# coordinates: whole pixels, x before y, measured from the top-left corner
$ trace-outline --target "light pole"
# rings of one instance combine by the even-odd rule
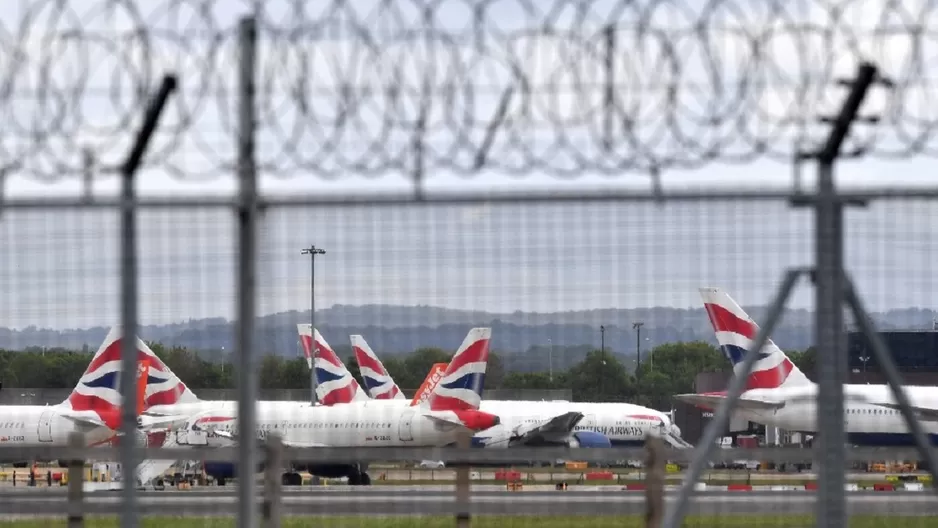
[[[603,365],[605,365],[605,357],[604,334],[605,330],[604,325],[600,325],[601,339],[601,360]],[[600,389],[602,394],[604,395],[604,388],[605,368],[603,368],[600,378]]]
[[[871,359],[870,356],[868,356],[864,354],[858,358],[863,364],[863,374],[864,382],[868,384],[867,371],[867,362]]]
[[[310,291],[311,313],[311,348],[310,352],[314,361],[316,352],[316,344],[314,338],[316,328],[315,317],[315,259],[316,255],[323,255],[327,253],[324,249],[312,245],[301,250],[301,255],[309,255],[311,264],[311,287]],[[311,403],[316,404],[316,387],[317,383],[315,371],[315,363],[314,363],[310,373],[311,379]]]
[[[552,342],[550,338],[548,338],[549,356],[549,379],[552,384],[553,379],[552,370],[552,353],[553,349],[552,346]]]
[[[641,356],[640,350],[641,346],[641,329],[644,324],[643,322],[633,322],[632,326],[636,333],[636,354],[637,358],[636,365],[636,376],[640,372]]]

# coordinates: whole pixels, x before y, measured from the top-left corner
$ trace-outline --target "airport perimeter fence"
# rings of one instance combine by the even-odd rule
[[[314,515],[308,522],[370,526],[375,515],[446,514],[462,525],[495,521],[504,526],[556,526],[583,523],[564,515],[607,515],[618,525],[679,526],[686,514],[698,526],[764,525],[868,525],[899,514],[908,526],[934,523],[934,488],[900,495],[893,480],[852,477],[851,462],[915,460],[938,470],[929,438],[900,390],[883,413],[881,436],[903,430],[886,419],[900,409],[920,449],[845,449],[843,382],[847,375],[846,320],[873,336],[862,360],[896,386],[902,378],[874,327],[932,326],[935,189],[928,171],[936,122],[930,101],[936,13],[932,3],[807,0],[673,2],[612,0],[595,2],[499,0],[279,2],[89,0],[84,2],[34,0],[0,8],[3,77],[0,152],[4,348],[97,346],[111,324],[162,345],[221,350],[234,358],[238,390],[240,430],[255,430],[257,381],[270,355],[297,356],[295,324],[313,323],[333,345],[354,331],[364,334],[377,354],[437,347],[452,351],[471,326],[493,327],[492,350],[548,375],[508,380],[531,389],[566,384],[576,397],[641,398],[643,391],[681,392],[688,368],[726,368],[698,354],[683,367],[663,372],[668,343],[715,340],[696,288],[718,285],[740,301],[763,326],[748,348],[759,351],[769,333],[786,351],[815,344],[818,430],[814,449],[719,450],[714,447],[749,376],[738,375],[694,450],[653,454],[640,475],[594,486],[585,478],[564,491],[509,494],[503,473],[495,491],[470,483],[476,469],[462,468],[455,490],[396,490],[381,485],[347,495],[326,484],[288,494],[272,471],[262,483],[242,478],[233,496],[192,489],[164,497],[125,486],[118,498],[83,493],[81,460],[119,460],[124,469],[158,457],[234,460],[240,468],[298,459],[334,463],[436,460],[466,464],[570,460],[597,463],[645,459],[645,451],[610,449],[357,449],[260,446],[252,435],[234,447],[198,451],[152,447],[25,447],[12,434],[0,444],[0,458],[74,460],[65,496],[3,491],[4,515],[67,514],[71,526],[95,523],[82,515],[117,513],[128,528],[150,515],[192,515],[173,524],[211,524],[200,514],[235,515],[239,526],[276,525],[287,515]],[[809,474],[789,485],[754,470],[705,479],[719,459],[813,463]],[[124,383],[120,434],[135,439],[135,387]],[[89,391],[104,375],[90,370],[75,391],[114,402],[107,386]],[[121,377],[132,380],[137,356],[130,340],[122,340]],[[437,357],[425,350],[399,359],[403,375]],[[765,369],[757,354],[746,354],[737,372]],[[177,372],[182,380],[201,375],[195,359]],[[636,371],[614,369],[635,355]]]

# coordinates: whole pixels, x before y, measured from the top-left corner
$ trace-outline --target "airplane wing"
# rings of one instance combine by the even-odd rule
[[[917,414],[920,420],[934,422],[938,421],[938,409],[924,407],[912,406],[913,411]],[[872,403],[875,405],[899,411],[901,411],[899,404],[889,403]]]
[[[455,417],[449,417],[444,413],[426,412],[424,416],[442,425],[465,427],[465,425]]]
[[[539,423],[526,424],[516,427],[513,432],[511,442],[513,444],[522,444],[538,440],[551,441],[558,437],[568,435],[583,418],[584,414],[577,412],[568,412],[553,418],[544,423]]]
[[[163,414],[153,415],[146,413],[137,417],[137,425],[138,429],[149,432],[164,431],[168,431],[175,425],[184,423],[192,416],[179,414],[175,415]]]
[[[93,429],[101,427],[109,427],[104,421],[98,418],[93,418],[89,416],[76,415],[68,413],[62,413],[60,416],[73,422],[81,428],[88,429]]]
[[[716,409],[725,398],[725,395],[719,394],[682,394],[674,396],[675,400],[701,407],[709,409]],[[782,408],[786,405],[784,401],[768,401],[739,398],[734,410],[768,411],[777,410]]]

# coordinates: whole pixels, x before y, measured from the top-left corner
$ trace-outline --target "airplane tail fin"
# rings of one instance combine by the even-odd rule
[[[488,358],[491,328],[473,328],[468,334],[460,347],[450,362],[438,383],[431,391],[426,403],[432,411],[447,411],[478,410],[481,401]]]
[[[751,347],[760,328],[739,305],[725,292],[717,288],[701,288],[700,292],[705,308],[714,330],[721,349],[736,371],[743,360],[745,354]],[[812,383],[773,341],[768,340],[762,350],[758,352],[758,356],[746,384],[746,390],[757,389],[771,389],[775,388],[808,385]]]
[[[317,398],[322,405],[329,405],[368,400],[368,396],[364,391],[338,356],[321,335],[318,330],[312,330],[309,334],[310,348],[315,351],[312,358],[317,382],[316,392]],[[304,338],[304,331],[308,331],[310,325],[297,325],[302,339]]]
[[[361,375],[366,390],[373,399],[404,399],[404,395],[392,378],[382,363],[361,335],[351,335],[350,339],[352,347]]]
[[[415,406],[424,403],[429,397],[442,378],[448,365],[447,363],[437,363],[432,366],[427,376],[414,396],[410,405]]]
[[[150,367],[150,360],[148,356],[139,360],[138,364],[136,380],[137,385],[136,400],[136,415],[140,416],[145,410],[146,389],[147,389]]]
[[[115,430],[119,425],[121,400],[121,353],[123,334],[120,326],[114,326],[109,332],[67,400],[63,404],[75,412],[92,411],[99,415],[103,422]],[[153,370],[168,369],[141,339],[135,337],[137,354],[137,364],[136,379],[138,384],[136,393],[139,399],[136,406],[138,414],[146,408],[149,399],[145,396],[151,388],[160,388],[154,384]],[[182,385],[175,398],[162,397],[174,403],[180,400],[179,394],[184,396],[187,389]]]
[[[297,327],[300,340],[309,370],[313,370],[313,358],[314,354],[313,339],[313,334],[311,324],[297,324]]]

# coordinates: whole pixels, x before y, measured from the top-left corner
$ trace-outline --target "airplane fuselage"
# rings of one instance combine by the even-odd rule
[[[58,405],[50,406],[0,406],[0,446],[67,446],[71,432],[79,432],[83,434],[87,445],[95,445],[112,439],[115,433],[107,427],[96,427],[88,425],[81,425],[75,421],[64,417],[65,413],[82,416],[87,415],[92,421],[99,418],[92,412],[77,412]],[[1,460],[5,463],[23,464],[24,460]]]
[[[579,412],[585,416],[574,428],[573,432],[592,432],[606,436],[613,446],[643,446],[647,434],[659,434],[666,433],[671,424],[670,416],[650,408],[624,403],[549,401],[505,401],[483,400],[480,409],[499,416],[503,419],[500,426],[510,430],[519,426],[544,423],[559,415],[570,412]]]
[[[844,426],[848,443],[863,446],[908,446],[915,445],[901,411],[878,404],[894,404],[895,400],[889,387],[885,385],[865,385],[853,384],[844,386]],[[751,390],[744,393],[743,398],[785,403],[777,409],[754,409],[740,410],[735,413],[747,420],[787,430],[812,434],[817,432],[817,384],[787,389],[773,389]],[[913,405],[938,409],[938,388],[906,385],[905,390]],[[922,425],[934,444],[938,444],[938,422],[922,420]]]

